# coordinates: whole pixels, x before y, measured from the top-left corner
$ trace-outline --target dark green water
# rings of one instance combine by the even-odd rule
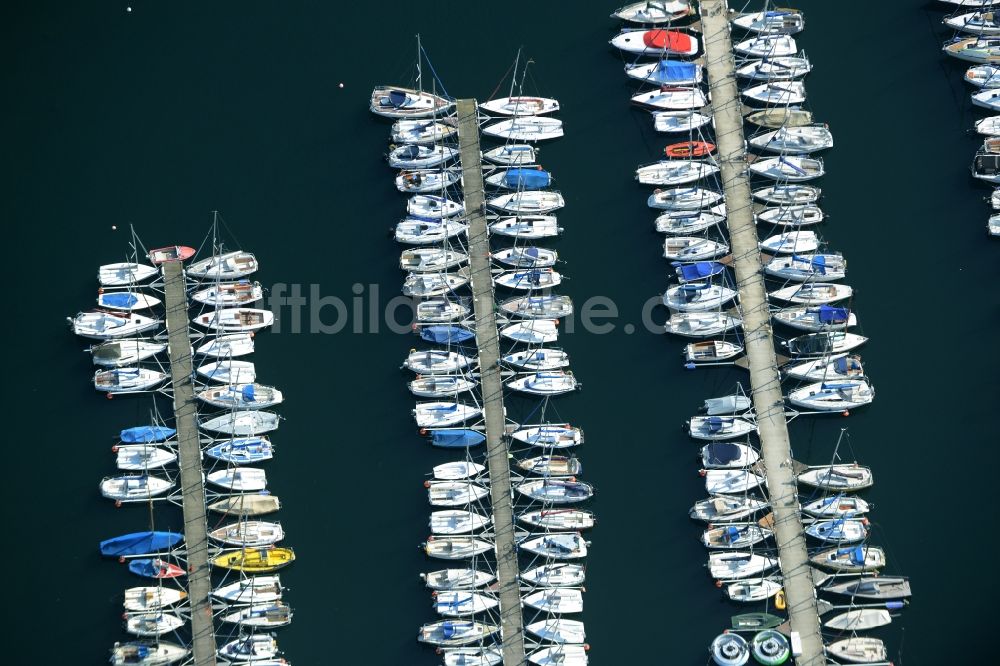
[[[734,371],[683,371],[678,342],[642,331],[625,335],[647,298],[665,289],[667,268],[633,169],[663,148],[645,116],[629,109],[621,59],[605,44],[615,30],[610,5],[545,2],[524,6],[440,2],[421,6],[392,1],[354,10],[331,3],[139,3],[127,14],[125,4],[33,3],[5,20],[3,216],[8,234],[7,281],[34,292],[10,311],[7,405],[5,511],[10,529],[3,543],[21,558],[8,563],[9,660],[99,664],[121,632],[120,590],[136,581],[96,554],[97,540],[146,525],[143,508],[115,509],[97,493],[97,482],[113,470],[112,437],[120,428],[143,421],[148,400],[98,398],[87,383],[92,367],[61,319],[92,304],[96,265],[122,259],[127,224],[134,223],[148,246],[201,241],[215,208],[263,263],[262,282],[319,285],[320,294],[351,298],[353,285],[379,285],[383,303],[400,288],[396,245],[385,236],[404,206],[381,159],[389,127],[367,112],[367,96],[375,83],[409,81],[418,31],[451,95],[487,98],[524,44],[541,92],[561,99],[568,136],[541,152],[569,203],[559,218],[568,231],[557,245],[572,281],[563,290],[579,302],[592,295],[613,297],[621,314],[614,334],[565,336],[583,392],[557,401],[559,413],[587,429],[586,478],[599,488],[584,617],[595,663],[705,663],[707,645],[734,611],[710,584],[688,506],[703,495],[693,444],[679,428],[704,398],[729,391],[740,376]],[[966,170],[977,141],[964,133],[974,119],[958,66],[939,54],[941,11],[929,2],[865,3],[868,16],[858,20],[854,5],[805,1],[809,29],[800,38],[816,67],[808,82],[811,106],[837,137],[824,182],[825,237],[848,258],[863,333],[873,338],[863,355],[879,394],[874,406],[848,418],[802,419],[792,425],[797,459],[825,463],[844,425],[860,460],[874,467],[875,541],[888,549],[891,571],[912,575],[916,598],[885,636],[899,664],[945,664],[973,660],[985,646],[995,582],[975,571],[996,540],[985,518],[996,516],[991,464],[974,461],[996,445],[996,308],[997,244],[984,237],[987,190],[972,183]],[[414,643],[415,629],[433,615],[416,573],[438,567],[415,549],[426,536],[425,472],[448,456],[430,450],[414,435],[400,363],[413,338],[352,332],[262,335],[256,356],[260,378],[287,392],[269,484],[285,501],[281,519],[300,558],[284,576],[297,617],[279,641],[293,663],[435,664],[433,652]],[[179,512],[158,511],[159,526],[180,528]]]

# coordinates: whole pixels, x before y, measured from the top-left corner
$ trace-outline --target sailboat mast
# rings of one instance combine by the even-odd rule
[[[508,97],[513,97],[514,90],[517,80],[517,68],[519,63],[519,59],[521,51],[519,47],[516,57],[514,65],[512,78],[510,91]]]
[[[417,76],[416,78],[418,90],[422,94],[422,80],[421,57],[421,50],[422,52],[420,33],[416,34],[417,45],[416,60]]]

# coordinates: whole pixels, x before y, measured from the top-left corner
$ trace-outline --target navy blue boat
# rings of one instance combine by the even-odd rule
[[[474,337],[474,333],[468,329],[460,326],[439,325],[423,327],[420,331],[421,338],[427,341],[442,344],[454,344],[463,342]]]
[[[164,441],[176,434],[176,430],[162,426],[138,426],[125,429],[120,432],[121,442],[128,443],[151,443]]]
[[[183,535],[178,533],[159,531],[146,531],[126,534],[99,542],[102,555],[114,557],[118,556],[139,555],[167,550],[183,540]]]
[[[438,447],[447,448],[464,448],[478,445],[485,441],[485,435],[477,431],[468,429],[449,429],[447,430],[431,430],[429,434],[431,439],[431,444]]]

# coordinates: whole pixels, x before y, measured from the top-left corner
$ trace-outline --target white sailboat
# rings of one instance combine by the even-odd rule
[[[441,192],[447,188],[459,182],[461,175],[461,170],[454,167],[447,168],[402,170],[395,178],[394,182],[398,190],[405,193]]]
[[[225,308],[199,315],[193,319],[193,323],[206,328],[226,332],[253,332],[271,326],[274,322],[274,313],[268,310],[249,308]]]
[[[793,306],[773,312],[772,316],[775,321],[800,330],[811,331],[843,330],[857,325],[857,319],[854,313],[845,308],[829,307]]]
[[[453,102],[442,97],[418,89],[390,86],[376,86],[371,94],[370,109],[374,114],[389,118],[426,118],[445,114],[454,106]]]
[[[488,206],[508,213],[534,215],[543,215],[554,211],[565,206],[565,201],[560,193],[553,191],[531,190],[522,190],[494,197],[486,202]]]
[[[100,265],[98,275],[98,281],[103,286],[127,286],[143,282],[158,274],[158,269],[149,265],[125,262]]]
[[[202,279],[223,280],[234,280],[245,277],[258,270],[258,262],[253,254],[245,251],[232,251],[207,258],[194,263],[186,268],[185,273],[190,277]]]
[[[105,292],[101,290],[98,295],[97,300],[98,307],[116,311],[131,311],[149,309],[161,304],[161,299],[139,292],[127,291]]]
[[[75,334],[85,338],[100,340],[109,340],[138,335],[144,332],[158,328],[161,323],[159,319],[145,316],[130,312],[93,311],[95,312],[83,312],[68,320]]]
[[[451,160],[458,158],[459,154],[457,149],[449,146],[437,145],[430,146],[406,144],[393,149],[389,154],[387,160],[390,167],[400,169],[426,169],[441,165]]]
[[[459,372],[473,364],[475,360],[461,353],[439,349],[430,349],[432,350],[411,351],[404,362],[404,367],[418,374],[447,375]]]
[[[481,499],[490,493],[487,487],[471,481],[429,481],[424,483],[428,491],[429,503],[433,506],[462,506]]]
[[[400,269],[413,273],[443,271],[466,263],[469,259],[467,254],[451,249],[432,247],[419,247],[405,250],[401,253],[400,262]]]
[[[558,320],[534,319],[508,325],[500,330],[500,335],[508,339],[528,344],[542,344],[556,341],[559,335]]]
[[[553,562],[540,565],[524,571],[521,575],[521,579],[532,586],[541,587],[568,587],[582,585],[585,581],[585,566],[578,564],[563,562]]]
[[[263,434],[277,429],[280,421],[278,415],[271,412],[254,410],[256,411],[243,411],[225,414],[203,421],[199,425],[200,429],[241,436]]]
[[[90,347],[93,364],[104,367],[113,367],[132,366],[139,362],[150,358],[166,350],[167,345],[146,340],[137,340],[124,339],[120,340],[112,340]]]
[[[176,461],[177,455],[174,451],[149,444],[123,444],[112,448],[116,455],[116,464],[118,469],[125,471],[143,471],[163,467]]]
[[[111,393],[124,393],[139,392],[149,390],[165,382],[168,378],[167,374],[159,371],[146,368],[132,367],[118,367],[113,369],[103,370],[98,370],[93,377],[93,385],[96,390]]]
[[[848,285],[839,284],[830,282],[805,282],[801,284],[795,284],[772,291],[767,294],[769,299],[774,299],[796,304],[809,305],[816,305],[827,304],[850,298],[853,294],[853,289]]]
[[[225,360],[201,364],[196,370],[197,374],[210,381],[228,385],[243,384],[251,384],[256,380],[255,363],[248,361]]]
[[[535,395],[552,396],[571,392],[578,388],[578,382],[570,371],[554,370],[535,373],[522,377],[518,377],[507,381],[505,385],[513,390]]]
[[[247,355],[254,351],[254,343],[253,336],[249,333],[231,333],[213,336],[195,348],[195,354],[219,358],[229,358]]]
[[[214,407],[237,410],[255,410],[268,408],[283,402],[283,393],[276,388],[255,383],[233,384],[222,387],[210,387],[197,392],[196,397],[203,402]]]
[[[672,314],[665,324],[666,332],[686,337],[697,338],[710,338],[738,328],[742,327],[742,320],[726,313],[718,312],[678,312]]]
[[[874,400],[875,390],[865,378],[856,379],[825,381],[814,383],[792,391],[788,395],[789,400],[794,406],[816,411],[830,411],[841,412],[870,404]]]
[[[206,475],[207,482],[234,492],[255,492],[265,490],[267,485],[266,473],[264,469],[247,467],[233,467],[235,468],[217,470]]]
[[[678,236],[665,239],[663,257],[673,261],[694,262],[712,259],[728,254],[730,248],[726,243],[696,236]]]
[[[490,224],[489,229],[494,234],[523,239],[538,239],[554,237],[562,233],[563,229],[557,225],[557,217],[548,215],[519,215],[515,217],[501,217]]]
[[[662,297],[662,303],[670,310],[676,312],[700,312],[716,310],[738,296],[736,291],[725,286],[698,282],[700,283],[686,283],[669,288]]]
[[[563,136],[563,125],[561,120],[542,116],[519,116],[485,126],[482,130],[483,135],[490,136],[506,140],[534,142],[555,139]]]
[[[247,280],[241,280],[236,282],[223,282],[213,284],[192,294],[190,298],[194,301],[215,307],[229,307],[246,305],[261,300],[263,296],[263,289],[259,282],[251,282]]]
[[[142,502],[164,494],[175,485],[175,481],[145,474],[104,478],[99,485],[102,496],[120,502]]]
[[[243,604],[273,602],[282,598],[283,590],[279,575],[262,575],[243,579],[218,587],[211,592],[213,597],[231,604]]]
[[[492,163],[507,166],[526,166],[535,164],[536,160],[536,152],[540,149],[534,146],[514,143],[516,144],[507,144],[488,150],[483,153],[483,159]]]
[[[439,401],[419,402],[411,412],[419,428],[438,428],[452,426],[479,417],[483,411],[478,407],[456,402]]]
[[[392,142],[398,144],[432,144],[444,141],[457,135],[458,127],[457,121],[453,118],[443,118],[439,120],[407,119],[398,120],[392,125],[390,133]]]
[[[666,133],[673,133],[692,132],[714,121],[711,116],[694,110],[680,110],[676,111],[653,111],[654,128],[657,132]]]

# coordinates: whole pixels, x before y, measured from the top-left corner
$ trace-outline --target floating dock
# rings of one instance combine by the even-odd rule
[[[192,348],[190,340],[186,282],[181,261],[169,261],[162,265],[164,283],[168,347],[178,445],[184,528],[188,564],[187,587],[191,618],[193,662],[196,666],[216,666],[216,644],[210,595],[211,589],[205,494],[193,377]]]
[[[482,173],[477,102],[472,99],[459,99],[457,103],[459,145],[468,229],[472,292],[474,296],[475,329],[485,421],[488,464],[495,542],[501,623],[502,656],[504,666],[516,666],[525,663],[525,653],[519,584],[518,556],[515,536],[506,432],[498,332],[496,320]]]
[[[763,277],[747,168],[742,110],[737,87],[727,5],[725,0],[702,0],[700,7],[718,157],[727,208],[728,227],[742,312],[747,359],[751,378],[751,395],[756,415],[769,496],[774,518],[774,535],[778,549],[791,631],[798,635],[802,652],[795,657],[796,664],[814,666],[826,663],[813,582],[800,515],[796,478],[793,468],[782,392]]]

